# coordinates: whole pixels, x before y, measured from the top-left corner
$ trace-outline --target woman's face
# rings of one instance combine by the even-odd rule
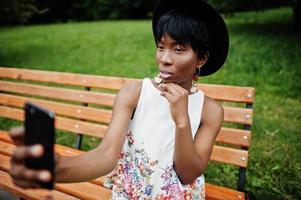
[[[191,83],[195,73],[197,66],[202,65],[202,60],[198,59],[196,52],[190,47],[179,45],[176,41],[166,34],[161,39],[158,43],[156,54],[156,59],[160,74],[160,76],[164,82],[168,83],[172,82],[173,83],[177,83],[183,86],[191,87]]]

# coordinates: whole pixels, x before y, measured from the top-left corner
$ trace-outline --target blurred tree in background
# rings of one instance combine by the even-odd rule
[[[20,24],[45,23],[75,21],[86,21],[108,19],[141,19],[150,18],[157,0],[75,0],[9,0],[9,1],[0,1],[0,25]],[[301,12],[301,0],[252,0],[254,1],[246,0],[207,0],[216,7],[219,12],[228,13],[232,14],[236,12],[252,10],[260,10],[282,6],[292,6],[296,23],[296,27],[300,30],[301,24],[300,14]]]

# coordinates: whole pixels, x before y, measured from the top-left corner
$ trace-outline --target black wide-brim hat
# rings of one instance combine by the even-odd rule
[[[187,13],[191,13],[199,19],[204,23],[208,31],[208,43],[210,47],[209,57],[207,63],[201,67],[200,71],[199,76],[204,76],[212,74],[219,70],[223,65],[226,59],[228,54],[229,44],[229,37],[227,28],[223,19],[215,9],[211,5],[206,2],[202,0],[160,0],[157,5],[155,9],[152,22],[153,33],[155,36],[155,31],[157,23],[161,17],[163,15],[167,12],[174,9],[183,10]]]

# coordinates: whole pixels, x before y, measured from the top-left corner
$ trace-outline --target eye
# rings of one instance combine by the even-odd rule
[[[161,45],[158,45],[157,48],[160,52],[161,51],[165,48]]]
[[[181,53],[185,50],[184,49],[180,47],[176,47],[175,50],[176,53]]]

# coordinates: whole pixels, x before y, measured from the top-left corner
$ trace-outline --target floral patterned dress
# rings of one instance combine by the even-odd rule
[[[182,185],[173,167],[173,159],[175,136],[175,125],[170,113],[170,107],[169,103],[164,97],[160,95],[160,91],[155,87],[149,78],[144,78],[141,92],[134,116],[130,123],[125,143],[116,168],[108,175],[104,185],[109,188],[112,188],[112,199],[121,200],[129,199],[133,200],[148,199],[153,199],[157,200],[166,199],[178,200],[189,199],[205,199],[205,185],[203,175],[197,178],[194,183],[187,185]],[[204,95],[202,91],[198,92],[188,96],[188,108],[193,138],[199,126],[201,118],[201,113],[204,99]]]

